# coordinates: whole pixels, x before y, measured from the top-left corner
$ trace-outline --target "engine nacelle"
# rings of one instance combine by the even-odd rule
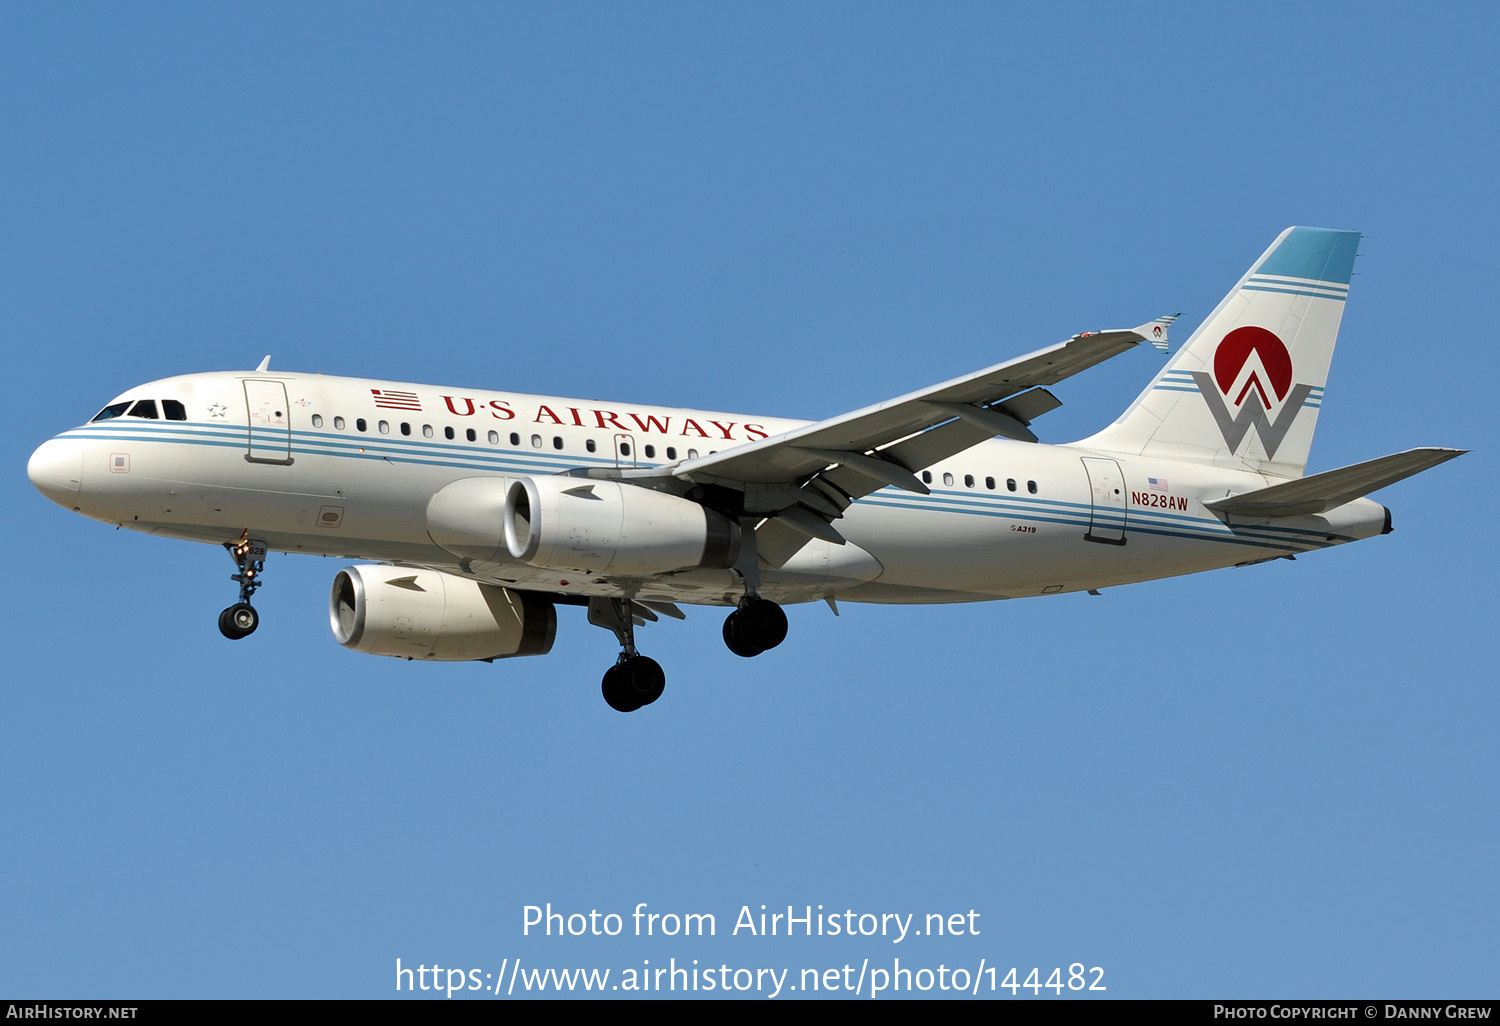
[[[738,556],[741,538],[739,524],[688,499],[620,482],[561,476],[513,479],[508,488],[503,516],[505,545],[511,557],[538,567],[587,573],[652,574],[688,569],[732,567]]]
[[[509,479],[501,477],[464,478],[450,483],[438,491],[429,502],[426,512],[427,530],[434,543],[454,555],[482,563],[505,559],[504,514]]]
[[[552,647],[556,628],[556,608],[549,599],[435,571],[382,565],[358,565],[345,568],[336,575],[330,597],[330,623],[336,639],[343,646],[364,653],[411,659],[446,661],[470,661],[547,654]]]

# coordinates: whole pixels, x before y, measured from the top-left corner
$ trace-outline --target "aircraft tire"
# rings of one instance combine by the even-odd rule
[[[664,693],[665,681],[665,674],[659,663],[648,657],[638,655],[626,661],[622,675],[628,682],[629,689],[638,701],[638,707],[648,705],[656,701]]]
[[[639,704],[629,692],[620,672],[620,664],[616,664],[606,671],[603,678],[601,691],[606,703],[613,709],[620,712],[632,712],[639,708]]]
[[[723,629],[723,637],[726,645],[732,653],[745,658],[750,658],[760,654],[765,650],[752,644],[745,640],[741,627],[741,613],[737,610],[730,613],[724,622]]]
[[[762,651],[773,649],[784,641],[788,632],[788,621],[785,613],[777,603],[763,599],[753,599],[735,613],[740,619],[737,629],[741,639]]]
[[[239,640],[251,634],[257,629],[259,621],[258,613],[247,603],[238,603],[223,610],[219,617],[219,629],[224,636],[231,640]]]

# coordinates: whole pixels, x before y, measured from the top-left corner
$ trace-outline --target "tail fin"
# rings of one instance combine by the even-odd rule
[[[1204,463],[1297,479],[1304,473],[1360,238],[1357,232],[1293,226],[1282,233],[1181,348],[1152,383],[1115,423],[1079,446]]]

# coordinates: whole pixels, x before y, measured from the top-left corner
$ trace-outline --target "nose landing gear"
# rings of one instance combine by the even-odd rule
[[[258,627],[260,616],[250,603],[252,595],[261,585],[260,575],[264,568],[267,549],[265,542],[248,539],[248,532],[237,541],[224,543],[225,548],[234,560],[239,572],[230,578],[240,585],[239,601],[221,612],[219,616],[218,627],[223,636],[231,640],[239,640],[253,633]]]

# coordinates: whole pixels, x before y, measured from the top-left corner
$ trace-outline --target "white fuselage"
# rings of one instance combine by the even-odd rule
[[[801,421],[372,380],[256,371],[187,375],[138,386],[110,405],[156,399],[155,419],[120,414],[66,431],[36,451],[31,476],[50,498],[95,519],[159,535],[215,543],[253,535],[274,550],[421,565],[523,590],[578,596],[631,594],[643,599],[733,605],[744,591],[732,570],[695,570],[631,580],[562,573],[513,561],[465,566],[428,535],[427,504],[442,487],[462,478],[542,476],[590,468],[632,469],[670,464],[791,430]],[[1320,515],[1252,521],[1213,514],[1201,502],[1267,486],[1261,475],[1081,448],[994,439],[923,471],[930,495],[886,487],[854,502],[835,526],[848,545],[813,540],[781,568],[765,570],[763,593],[775,601],[947,602],[984,600],[1094,589],[1289,555],[1379,534],[1388,524],[1385,507],[1362,498]]]

